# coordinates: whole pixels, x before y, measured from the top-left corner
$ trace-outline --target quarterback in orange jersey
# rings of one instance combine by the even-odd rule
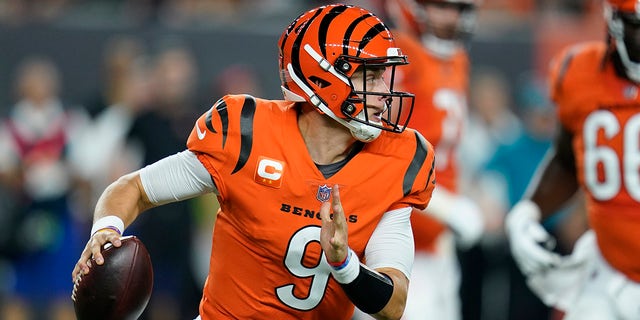
[[[220,208],[215,225],[209,274],[203,292],[198,319],[350,319],[355,306],[379,319],[399,319],[404,311],[414,251],[410,220],[412,208],[423,209],[428,205],[435,183],[433,147],[416,130],[405,129],[408,122],[400,108],[413,109],[414,95],[394,90],[394,69],[408,60],[395,45],[391,32],[375,15],[359,7],[344,5],[328,5],[311,10],[296,18],[284,31],[278,44],[281,82],[285,101],[264,100],[247,95],[228,95],[221,98],[197,120],[184,151],[121,178],[107,188],[96,205],[92,235],[72,274],[75,282],[90,270],[92,256],[98,264],[104,263],[99,248],[108,241],[119,247],[122,230],[147,208],[211,192],[218,196]]]
[[[635,0],[606,0],[605,13],[608,26],[608,38],[606,43],[587,43],[575,45],[562,52],[554,61],[550,74],[551,96],[557,106],[557,112],[562,128],[556,144],[555,151],[541,169],[530,190],[529,196],[517,204],[507,218],[507,229],[514,257],[534,290],[545,302],[566,311],[566,320],[607,319],[640,319],[640,259],[636,256],[640,249],[640,153],[640,94],[638,88],[640,81],[640,7]],[[538,223],[556,211],[574,195],[579,188],[585,191],[587,212],[591,229],[577,242],[571,256],[561,257],[539,245],[553,239]]]
[[[434,319],[453,320],[461,318],[461,308],[459,300],[460,274],[456,252],[456,244],[463,248],[468,248],[479,240],[483,230],[482,216],[478,207],[469,199],[461,195],[458,189],[457,148],[466,118],[469,69],[469,62],[464,42],[472,31],[474,23],[475,2],[471,0],[389,0],[387,4],[387,10],[395,25],[394,33],[397,45],[409,58],[410,64],[398,67],[396,84],[401,90],[414,93],[416,97],[409,127],[417,130],[434,145],[436,152],[436,174],[438,182],[429,206],[424,214],[415,209],[411,219],[416,251],[405,315],[405,320]]]

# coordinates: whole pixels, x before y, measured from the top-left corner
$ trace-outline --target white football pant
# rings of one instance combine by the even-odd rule
[[[565,320],[601,320],[605,319],[616,320],[635,320],[640,319],[640,284],[629,279],[619,272],[611,267],[603,258],[598,251],[594,256],[593,270],[590,277],[588,277],[582,291],[578,296],[574,305],[570,307],[566,314]]]

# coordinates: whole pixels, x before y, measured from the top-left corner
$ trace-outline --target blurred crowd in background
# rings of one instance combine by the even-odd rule
[[[273,99],[280,97],[275,43],[285,25],[302,11],[330,1],[270,0],[0,0],[0,219],[0,319],[73,319],[71,270],[87,240],[91,228],[93,207],[104,188],[119,176],[183,149],[196,118],[225,93],[246,93]],[[507,278],[507,246],[503,232],[503,216],[521,196],[533,172],[550,145],[555,129],[555,114],[547,96],[545,73],[550,57],[567,44],[585,40],[602,40],[606,35],[600,0],[480,0],[476,32],[469,44],[472,67],[469,125],[460,151],[465,166],[461,168],[470,183],[462,188],[482,205],[488,232],[475,250],[478,263],[465,272],[475,275],[475,294],[466,298],[465,320],[478,319],[488,320],[519,319],[507,311],[513,288]],[[210,238],[217,207],[215,197],[204,197],[159,208],[141,216],[125,233],[138,235],[149,248],[155,268],[154,294],[143,319],[191,319],[196,316],[200,292],[208,266]],[[553,220],[576,219],[575,223],[557,225],[565,230],[557,231],[561,250],[569,250],[585,224],[583,215],[568,215]],[[360,5],[382,15],[384,0],[343,1]],[[567,211],[582,211],[578,206]]]

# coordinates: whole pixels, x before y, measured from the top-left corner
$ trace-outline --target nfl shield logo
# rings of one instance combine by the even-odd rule
[[[320,202],[325,202],[329,200],[331,191],[331,188],[329,187],[325,184],[326,185],[320,185],[317,192],[316,197]]]

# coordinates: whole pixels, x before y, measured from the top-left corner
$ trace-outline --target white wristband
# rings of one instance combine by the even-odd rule
[[[99,219],[93,224],[91,231],[91,237],[97,232],[103,229],[111,229],[117,232],[122,236],[124,229],[124,223],[121,218],[113,215],[109,215],[111,216],[106,216]]]
[[[358,258],[355,252],[350,248],[349,249],[348,260],[345,266],[341,268],[337,268],[331,267],[331,273],[337,282],[341,284],[346,284],[350,283],[356,279],[359,274],[360,268],[360,263]]]

